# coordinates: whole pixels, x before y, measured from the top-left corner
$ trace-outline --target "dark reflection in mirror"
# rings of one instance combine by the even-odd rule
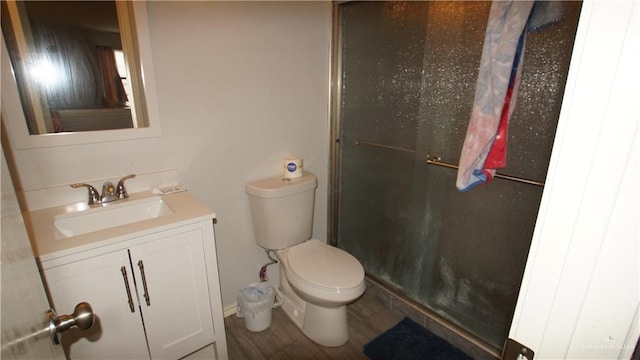
[[[130,53],[125,55],[121,32],[130,29],[120,29],[118,15],[125,8],[113,1],[2,1],[2,26],[18,86],[28,128],[31,135],[56,132],[68,132],[119,129],[144,126],[144,119],[132,111],[134,104],[130,76],[140,72],[130,70],[127,65],[137,65]]]

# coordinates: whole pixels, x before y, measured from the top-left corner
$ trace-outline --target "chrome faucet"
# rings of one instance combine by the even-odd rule
[[[73,188],[86,187],[88,188],[88,205],[91,205],[110,202],[122,199],[125,199],[129,197],[125,187],[124,182],[128,179],[135,178],[134,174],[123,177],[115,187],[112,182],[108,181],[103,184],[102,195],[91,185],[84,183],[77,183],[69,185]]]
[[[101,203],[105,203],[114,201],[118,200],[118,196],[116,194],[116,189],[112,182],[108,181],[103,184],[102,190],[102,194],[100,200]]]

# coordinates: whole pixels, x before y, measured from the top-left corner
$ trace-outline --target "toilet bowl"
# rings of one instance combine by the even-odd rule
[[[365,292],[364,270],[361,264],[353,256],[342,250],[312,239],[290,248],[284,249],[276,252],[281,265],[280,287],[284,300],[283,308],[285,312],[301,329],[305,335],[318,344],[331,347],[343,345],[349,339],[346,305],[354,301]]]
[[[276,177],[251,182],[246,184],[253,226],[257,244],[266,250],[275,253],[280,262],[280,279],[279,290],[283,298],[282,308],[292,321],[313,341],[323,346],[341,346],[349,339],[346,305],[361,296],[365,292],[364,269],[356,258],[342,250],[311,238],[313,221],[315,190],[317,186],[317,177],[309,172],[304,172],[302,177],[291,179]]]

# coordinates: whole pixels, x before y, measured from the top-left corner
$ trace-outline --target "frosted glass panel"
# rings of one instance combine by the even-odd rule
[[[39,330],[46,329],[48,325],[46,315],[49,306],[41,278],[28,237],[23,218],[9,170],[3,149],[0,161],[0,185],[1,190],[0,207],[0,230],[1,247],[0,256],[1,290],[0,301],[1,305],[0,312],[1,346],[0,359],[42,359],[61,360],[65,358],[61,347],[53,345],[48,332],[36,334]],[[63,311],[68,309],[59,309]]]
[[[427,164],[419,154],[439,155],[446,162],[457,164],[471,111],[490,2],[434,2],[350,2],[340,6],[342,84],[339,134],[341,146],[339,156],[338,246],[356,255],[369,274],[396,288],[405,295],[498,348],[502,347],[513,313],[542,193],[541,187],[499,179],[462,195],[455,187],[455,170]],[[558,118],[580,7],[580,2],[566,2],[561,22],[528,36],[520,91],[509,131],[508,166],[501,173],[544,182]],[[354,140],[380,144],[386,146],[353,145]]]

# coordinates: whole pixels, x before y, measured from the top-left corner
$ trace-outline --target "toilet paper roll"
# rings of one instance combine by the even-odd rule
[[[284,162],[283,160],[284,166],[284,179],[292,179],[302,177],[303,173],[303,159],[300,157],[295,157],[291,156],[289,157],[285,157]]]

